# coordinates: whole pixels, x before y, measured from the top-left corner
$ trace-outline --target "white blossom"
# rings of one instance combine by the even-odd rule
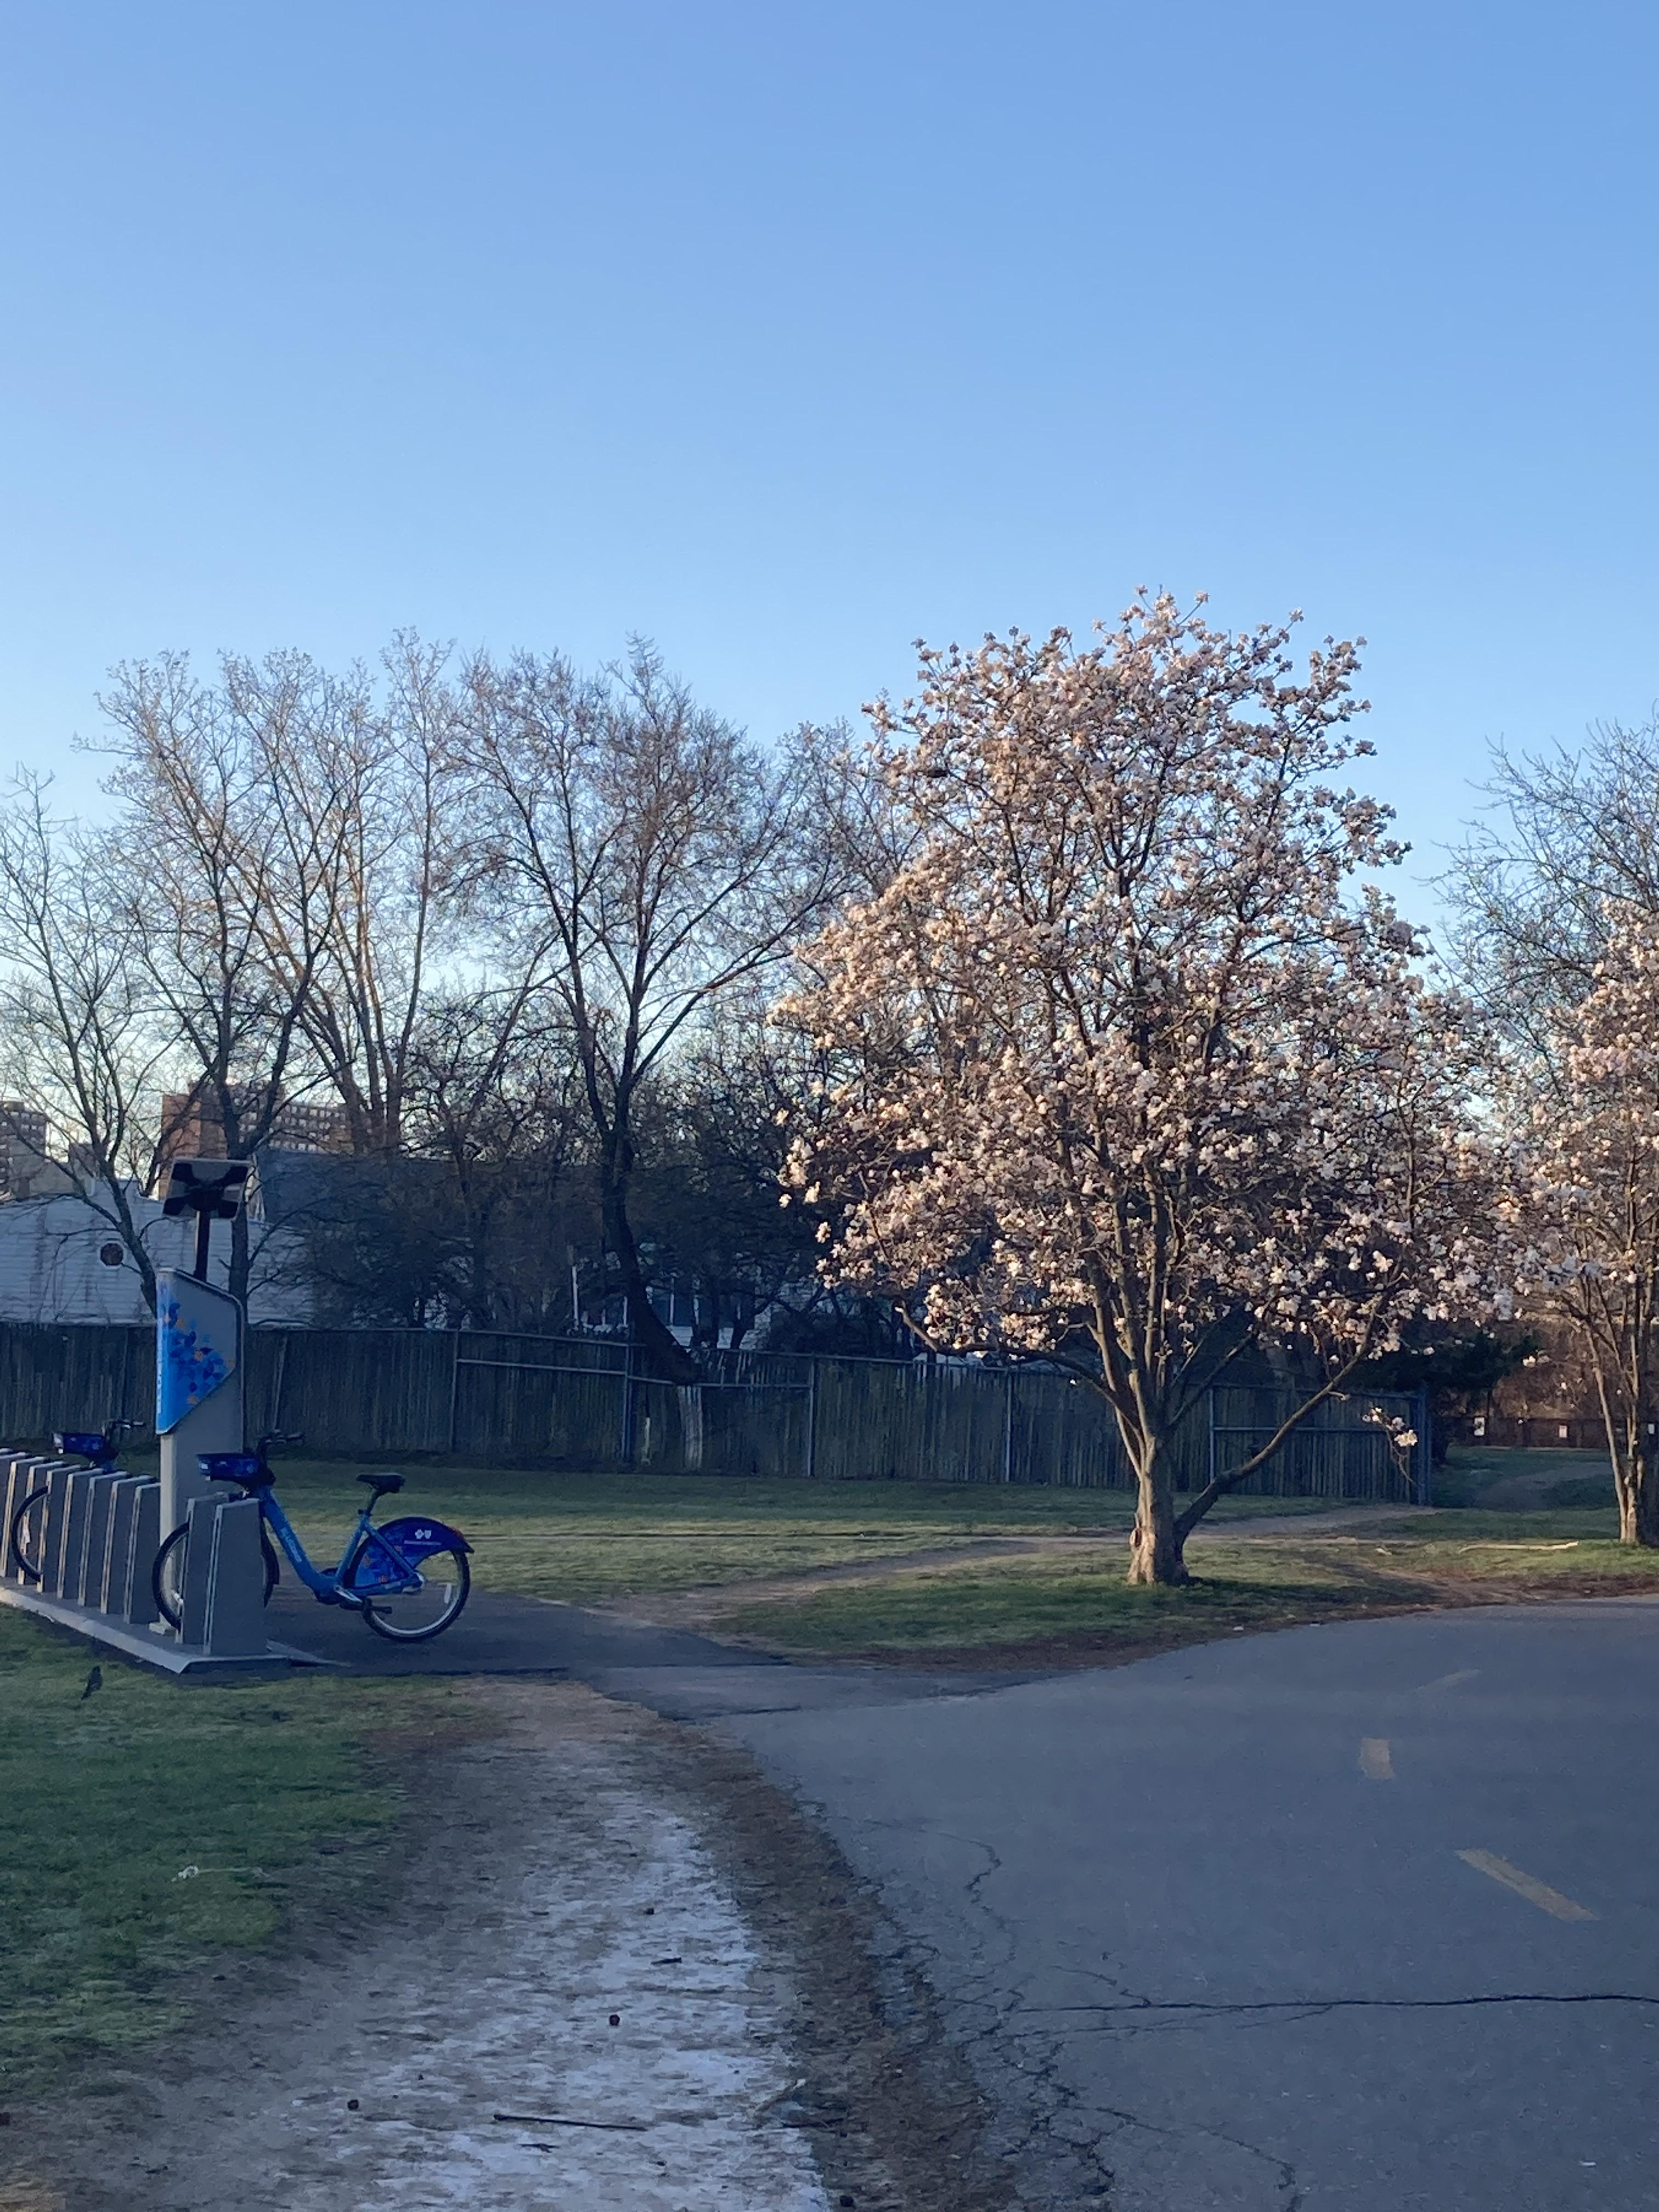
[[[1526,1237],[1521,1288],[1569,1324],[1587,1354],[1601,1399],[1626,1540],[1659,1545],[1659,1480],[1649,1425],[1659,1418],[1655,1324],[1659,1308],[1659,920],[1632,904],[1608,902],[1605,951],[1582,1001],[1558,1013],[1542,1054],[1515,1070],[1510,1097],[1522,1148],[1510,1214]]]
[[[1173,1516],[1169,1436],[1195,1395],[1251,1340],[1296,1347],[1317,1391],[1398,1341],[1402,1323],[1477,1304],[1489,1294],[1493,1163],[1472,1107],[1485,1059],[1468,1006],[1424,980],[1418,938],[1375,887],[1352,896],[1352,878],[1398,856],[1385,809],[1335,782],[1352,757],[1353,647],[1328,641],[1297,678],[1283,629],[1228,636],[1163,599],[1139,603],[1114,633],[1079,651],[1064,632],[923,655],[918,698],[876,708],[877,763],[907,828],[906,861],[880,896],[849,909],[804,952],[814,979],[787,1006],[836,1067],[817,1133],[798,1141],[788,1177],[841,1201],[830,1278],[901,1297],[941,1347],[1071,1358],[1109,1401],[1142,1485],[1135,1571],[1175,1579],[1189,1515]]]

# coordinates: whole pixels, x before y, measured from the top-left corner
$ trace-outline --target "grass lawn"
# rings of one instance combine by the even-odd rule
[[[1552,1448],[1469,1446],[1452,1449],[1445,1466],[1435,1473],[1433,1504],[1455,1508],[1478,1506],[1494,1489],[1506,1494],[1505,1503],[1521,1503],[1513,1493],[1524,1492],[1529,1503],[1548,1506],[1596,1506],[1605,1504],[1612,1494],[1611,1470],[1606,1453]]]
[[[473,1540],[477,1588],[570,1601],[664,1601],[667,1616],[786,1650],[899,1656],[923,1652],[1114,1657],[1243,1628],[1492,1598],[1659,1589],[1659,1557],[1619,1547],[1605,1465],[1590,1454],[1488,1450],[1454,1455],[1439,1490],[1456,1508],[1413,1515],[1380,1508],[1375,1535],[1321,1530],[1323,1500],[1225,1499],[1206,1520],[1191,1560],[1198,1581],[1182,1592],[1132,1590],[1124,1586],[1121,1543],[1133,1506],[1127,1492],[922,1483],[777,1483],[713,1476],[574,1474],[410,1463],[403,1506],[451,1518]],[[360,1498],[354,1463],[297,1456],[280,1461],[279,1492],[316,1558],[332,1559]],[[983,1540],[1016,1537],[1055,1548],[998,1559],[968,1551]],[[1478,1501],[1497,1487],[1513,1494],[1518,1478],[1525,1501],[1488,1513]],[[1225,1538],[1239,1521],[1281,1523],[1285,1533]],[[905,1554],[957,1551],[963,1560],[906,1564]],[[812,1580],[815,1570],[842,1571],[832,1585]]]
[[[1321,1532],[1322,1502],[1244,1498],[1225,1501],[1205,1521],[1206,1540],[1192,1553],[1196,1583],[1182,1592],[1127,1589],[1121,1544],[1133,1509],[1127,1492],[938,1484],[773,1483],[708,1476],[586,1475],[441,1467],[410,1468],[409,1501],[453,1518],[475,1542],[477,1587],[580,1602],[696,1591],[702,1625],[783,1651],[848,1655],[1126,1657],[1218,1634],[1383,1610],[1510,1597],[1659,1589],[1659,1557],[1620,1547],[1604,1472],[1584,1455],[1491,1453],[1449,1469],[1453,1491],[1472,1498],[1521,1473],[1539,1496],[1589,1493],[1597,1503],[1485,1513],[1477,1506],[1381,1518],[1375,1536]],[[280,1488],[308,1542],[326,1552],[353,1507],[353,1468],[301,1460],[283,1466]],[[950,1551],[1007,1536],[1056,1542],[1054,1552],[904,1566],[905,1553]],[[1224,1539],[1232,1522],[1281,1521],[1285,1534]],[[811,1579],[818,1568],[856,1571],[828,1588]]]
[[[717,1626],[780,1650],[847,1656],[981,1656],[989,1662],[1028,1651],[1037,1657],[1139,1656],[1242,1628],[1273,1626],[1355,1609],[1364,1594],[1319,1566],[1253,1547],[1236,1563],[1234,1553],[1206,1557],[1205,1576],[1182,1589],[1132,1589],[1125,1583],[1123,1557],[1115,1550],[1110,1560],[1047,1557],[994,1560],[805,1593],[798,1599],[732,1607],[720,1614]]]
[[[270,1943],[295,1913],[310,1919],[347,1912],[387,1860],[413,1749],[476,1720],[456,1685],[346,1680],[329,1674],[187,1687],[105,1656],[100,1689],[82,1695],[96,1652],[89,1644],[0,1607],[0,2107],[74,2065],[85,2069],[165,2032],[179,2018],[180,1980],[222,1954]]]
[[[1196,1580],[1184,1590],[1129,1589],[1120,1556],[1092,1558],[1084,1552],[981,1561],[830,1588],[721,1611],[717,1626],[781,1650],[892,1656],[945,1652],[1007,1656],[1024,1648],[1035,1658],[1131,1656],[1231,1632],[1419,1607],[1659,1590],[1659,1555],[1620,1546],[1612,1508],[1504,1512],[1423,1513],[1387,1521],[1366,1534],[1319,1534],[1316,1528],[1194,1544],[1188,1559]]]
[[[764,1579],[778,1574],[863,1561],[1007,1534],[1087,1534],[1127,1531],[1133,1504],[1127,1492],[952,1484],[764,1481],[713,1476],[630,1474],[597,1475],[409,1466],[407,1490],[392,1510],[430,1510],[457,1525],[474,1545],[477,1588],[574,1601]],[[280,1461],[278,1492],[313,1557],[332,1560],[362,1493],[354,1480],[356,1466],[298,1459]],[[1319,1501],[1256,1499],[1226,1501],[1217,1511],[1221,1519],[1316,1511]]]

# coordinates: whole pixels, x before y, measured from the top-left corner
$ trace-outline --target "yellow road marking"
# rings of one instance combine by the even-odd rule
[[[1452,1687],[1477,1677],[1480,1669],[1467,1668],[1451,1673],[1435,1680],[1421,1686],[1425,1690],[1435,1690]]]
[[[1466,1863],[1510,1889],[1547,1913],[1564,1921],[1594,1920],[1597,1915],[1496,1855],[1482,1850],[1464,1850],[1456,1854]]]
[[[1359,1764],[1363,1773],[1369,1778],[1375,1781],[1395,1779],[1392,1765],[1389,1742],[1384,1739],[1366,1738],[1360,1741]]]

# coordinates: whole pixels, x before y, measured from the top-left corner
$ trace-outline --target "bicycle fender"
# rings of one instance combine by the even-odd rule
[[[404,1516],[378,1526],[376,1533],[393,1546],[403,1557],[413,1562],[434,1553],[453,1549],[470,1553],[472,1548],[459,1531],[437,1520],[422,1516]]]

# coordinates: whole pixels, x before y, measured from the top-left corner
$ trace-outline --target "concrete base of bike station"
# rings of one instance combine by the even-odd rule
[[[243,1655],[218,1655],[182,1643],[174,1632],[159,1626],[142,1631],[115,1622],[95,1608],[46,1597],[8,1581],[0,1584],[0,1602],[91,1638],[121,1656],[174,1675],[205,1680],[285,1674],[295,1666],[329,1668],[339,1663],[269,1639],[262,1651]]]
[[[16,1508],[28,1497],[40,1498],[40,1578],[27,1581],[8,1551],[0,1580],[0,1601],[169,1674],[198,1678],[283,1672],[294,1665],[328,1665],[331,1662],[269,1638],[265,1628],[258,1505],[253,1499],[213,1497],[191,1504],[181,1630],[176,1632],[158,1618],[150,1576],[161,1536],[161,1488],[149,1479],[70,1466],[29,1454],[0,1453],[0,1498],[9,1533]]]

